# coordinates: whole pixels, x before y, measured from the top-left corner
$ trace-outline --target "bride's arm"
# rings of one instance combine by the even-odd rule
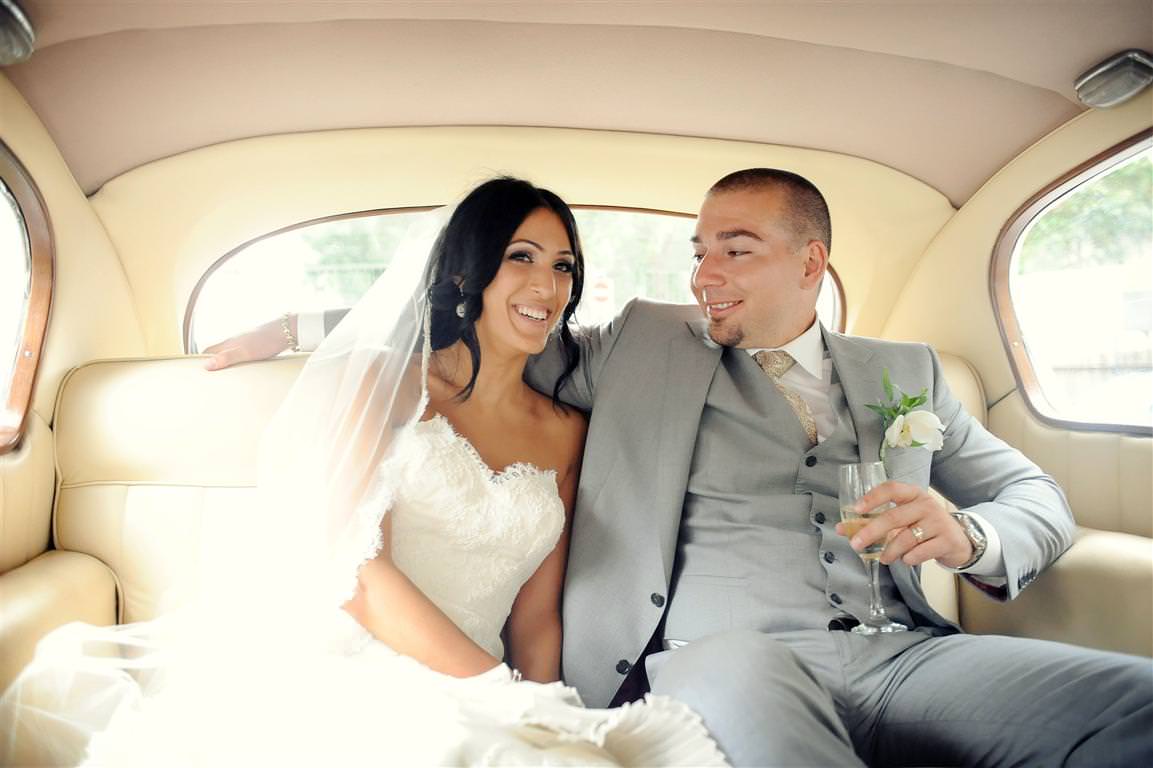
[[[369,632],[396,651],[412,657],[434,670],[457,677],[470,677],[484,672],[502,663],[466,636],[429,598],[423,594],[393,562],[391,556],[391,520],[387,515],[382,523],[383,543],[380,554],[361,568],[356,595],[343,607]]]
[[[574,458],[565,472],[558,489],[565,508],[565,525],[557,544],[530,579],[522,587],[513,605],[508,628],[509,654],[512,665],[524,678],[539,682],[551,682],[560,679],[562,628],[560,604],[568,551],[569,535],[576,495],[586,422],[583,415],[573,414],[579,425],[574,431],[575,443]]]

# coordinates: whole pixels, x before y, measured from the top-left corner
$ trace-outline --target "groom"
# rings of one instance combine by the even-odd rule
[[[702,206],[693,243],[697,262],[692,281],[700,309],[633,301],[611,325],[585,331],[580,366],[564,398],[592,412],[572,536],[564,606],[564,674],[591,707],[626,701],[650,689],[683,700],[699,712],[731,761],[737,765],[990,764],[1153,764],[1153,672],[1149,660],[1033,640],[966,636],[927,605],[914,567],[929,559],[957,569],[1000,598],[1012,598],[1070,545],[1074,523],[1059,488],[1032,463],[986,431],[952,398],[931,348],[833,334],[816,322],[815,305],[832,238],[827,207],[819,191],[803,177],[770,168],[732,173],[712,186]],[[850,540],[838,533],[837,466],[877,458],[883,435],[882,419],[865,406],[883,399],[883,370],[903,391],[929,393],[926,406],[944,425],[940,450],[887,449],[886,463],[892,482],[870,496],[867,506],[896,505]],[[888,615],[911,630],[872,638],[844,632],[868,613],[868,580],[857,551],[884,541],[881,595]],[[547,351],[529,372],[537,388],[555,381],[559,365]],[[961,510],[936,501],[925,489],[931,483]]]
[[[633,301],[613,323],[583,336],[582,362],[565,398],[592,413],[571,542],[564,606],[564,673],[592,707],[627,698],[644,687],[683,700],[699,712],[731,761],[746,765],[962,764],[1153,764],[1153,669],[1148,660],[1038,641],[964,635],[927,605],[914,567],[929,559],[959,569],[1002,598],[1012,598],[1070,545],[1074,525],[1064,497],[1053,481],[1019,453],[990,434],[951,396],[931,348],[833,334],[816,321],[815,307],[832,240],[827,205],[814,185],[793,173],[751,168],[728,175],[713,186],[702,205],[693,242],[696,264],[691,284],[701,310]],[[868,501],[897,505],[849,541],[838,533],[837,469],[840,464],[878,459],[883,423],[866,405],[882,399],[884,369],[904,392],[930,394],[925,407],[945,424],[941,449],[888,449],[886,463],[892,482]],[[914,630],[869,638],[840,630],[868,614],[868,581],[857,550],[891,536],[882,556],[882,594],[888,615]],[[530,372],[538,385],[555,380],[556,368],[545,358]],[[788,352],[784,374],[765,364],[774,349]],[[926,493],[930,483],[962,510],[955,512]]]

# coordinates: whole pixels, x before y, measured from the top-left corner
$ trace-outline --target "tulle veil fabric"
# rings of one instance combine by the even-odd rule
[[[243,691],[285,684],[282,676],[306,659],[353,649],[367,640],[367,633],[339,607],[355,593],[357,569],[380,548],[380,524],[389,502],[388,480],[377,472],[398,432],[420,418],[427,401],[429,272],[436,238],[451,211],[441,209],[417,218],[393,254],[387,270],[309,359],[265,433],[259,460],[257,505],[244,520],[230,521],[225,536],[205,537],[194,598],[182,608],[153,621],[112,627],[71,624],[54,631],[39,644],[35,659],[0,699],[0,765],[39,764],[74,765],[84,761],[90,740],[122,719],[142,718],[141,710],[150,710],[140,728],[227,710],[230,696],[237,709],[243,707]],[[243,712],[249,722],[260,713]]]

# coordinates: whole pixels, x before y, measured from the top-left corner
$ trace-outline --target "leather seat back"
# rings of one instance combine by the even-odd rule
[[[62,384],[56,409],[55,442],[58,472],[54,519],[56,548],[87,553],[106,563],[118,577],[120,592],[119,621],[132,622],[150,619],[167,607],[170,598],[193,585],[202,536],[229,535],[230,521],[246,513],[254,499],[258,450],[261,433],[297,375],[305,357],[282,358],[211,373],[203,370],[204,359],[183,357],[167,359],[135,359],[91,362],[72,371]]]

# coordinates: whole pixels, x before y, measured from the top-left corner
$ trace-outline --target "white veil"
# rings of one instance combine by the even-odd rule
[[[258,609],[267,613],[275,627],[294,617],[308,617],[309,622],[354,596],[358,568],[380,549],[380,521],[390,502],[387,478],[378,473],[398,432],[420,418],[426,403],[430,268],[434,242],[447,217],[440,211],[419,217],[403,239],[388,268],[310,358],[264,434],[259,465],[260,514],[254,536],[264,535],[274,551],[258,555],[254,561],[265,567],[269,597]],[[222,585],[212,599],[227,602],[235,590]],[[242,598],[235,607],[248,615],[254,607]]]
[[[448,217],[443,208],[415,220],[382,276],[308,360],[264,435],[259,463],[257,505],[246,520],[229,521],[227,536],[208,537],[202,553],[198,597],[186,608],[151,622],[113,627],[69,624],[44,638],[33,661],[0,699],[0,765],[31,764],[72,765],[84,760],[89,741],[98,750],[101,732],[130,720],[134,731],[151,731],[153,739],[212,708],[220,720],[231,705],[246,721],[257,715],[243,709],[243,692],[277,684],[279,675],[318,653],[338,653],[368,636],[340,607],[355,593],[358,568],[380,549],[380,522],[391,501],[387,479],[379,471],[398,432],[421,417],[426,403],[430,266],[437,236]]]

